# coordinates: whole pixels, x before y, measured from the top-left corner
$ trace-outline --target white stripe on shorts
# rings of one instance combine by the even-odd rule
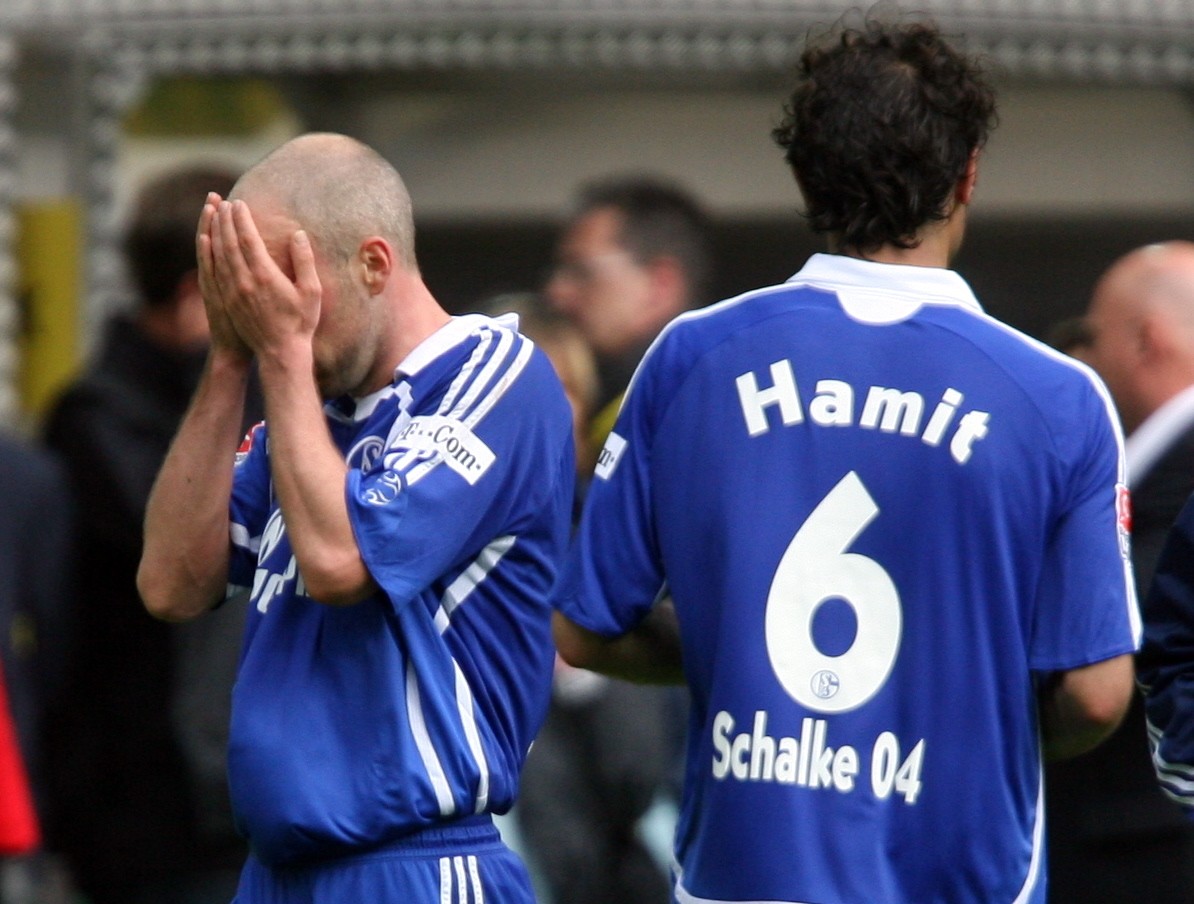
[[[468,904],[468,887],[466,882],[465,865],[463,856],[455,856],[453,859],[457,878],[459,895],[459,904]]]
[[[474,904],[484,904],[484,900],[483,887],[480,879],[477,859],[475,855],[469,855],[467,858],[469,872],[473,888]]]
[[[450,861],[448,857],[439,857],[440,879],[440,904],[452,904],[451,899],[452,879]]]

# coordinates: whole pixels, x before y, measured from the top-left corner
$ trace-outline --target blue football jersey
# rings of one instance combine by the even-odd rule
[[[986,316],[963,280],[951,271],[816,255],[791,281],[684,315],[663,331],[642,362],[596,469],[577,544],[560,577],[555,603],[572,621],[609,637],[634,627],[666,587],[676,603],[691,705],[684,794],[675,842],[677,902],[815,902],[819,904],[988,904],[1044,901],[1041,759],[1035,692],[1044,675],[1134,651],[1141,632],[1130,572],[1121,438],[1105,390],[1089,370]]]
[[[570,409],[548,359],[506,321],[471,315],[455,319],[420,345],[399,367],[392,385],[364,399],[332,401],[326,409],[330,433],[350,466],[344,492],[362,559],[381,591],[352,607],[327,607],[306,596],[281,513],[270,486],[268,428],[260,426],[239,456],[231,506],[233,553],[229,582],[252,588],[245,644],[233,698],[229,761],[230,786],[237,821],[257,856],[267,864],[295,863],[373,847],[423,827],[475,813],[504,812],[512,804],[523,759],[546,711],[553,658],[548,598],[569,534],[575,472]]]

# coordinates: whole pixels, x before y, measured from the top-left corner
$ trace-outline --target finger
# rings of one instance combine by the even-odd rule
[[[291,237],[290,250],[292,261],[295,271],[295,282],[301,293],[308,297],[320,298],[322,294],[321,285],[316,266],[314,254],[307,231],[299,229]]]
[[[221,201],[215,207],[209,227],[211,250],[212,271],[217,289],[221,292],[225,292],[231,287],[227,247],[229,243],[229,237],[223,212],[229,202]]]
[[[261,236],[248,206],[241,200],[232,203],[232,218],[241,259],[248,271],[258,284],[267,284],[284,275],[276,262],[270,254]]]
[[[214,275],[212,255],[211,228],[219,198],[215,193],[210,193],[203,207],[198,223],[196,233],[196,255],[200,286],[201,291],[206,294],[208,290],[214,290],[216,286],[212,282]]]
[[[234,213],[235,206],[245,206],[241,201],[229,202],[225,201],[219,204],[213,230],[213,241],[216,272],[224,291],[232,293],[233,297],[239,300],[252,295],[255,287],[251,272],[244,258],[239,239]]]

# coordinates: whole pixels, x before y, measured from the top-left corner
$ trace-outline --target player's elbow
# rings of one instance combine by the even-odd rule
[[[328,606],[341,607],[354,605],[376,592],[378,588],[358,555],[341,557],[330,557],[301,564],[299,570],[302,577],[305,595],[315,601]]]
[[[1052,720],[1046,720],[1046,739],[1048,751],[1053,759],[1075,756],[1093,749],[1117,729],[1130,705],[1134,687],[1133,658],[1129,655],[1125,655],[1066,672],[1059,683],[1051,709],[1056,714]]]
[[[186,594],[177,582],[172,580],[161,569],[157,569],[143,560],[140,565],[136,577],[136,586],[143,604],[150,615],[163,621],[178,622],[185,621],[195,617],[210,608],[211,598],[197,591]]]
[[[1082,696],[1082,709],[1085,720],[1094,731],[1101,732],[1104,737],[1112,733],[1122,721],[1130,705],[1134,691],[1134,658],[1127,654],[1094,665],[1098,672],[1097,677],[1088,683]]]

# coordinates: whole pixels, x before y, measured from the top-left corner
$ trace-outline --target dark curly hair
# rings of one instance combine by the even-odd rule
[[[916,247],[918,233],[926,224],[947,218],[951,194],[965,173],[972,153],[983,146],[996,121],[994,96],[977,63],[950,47],[933,24],[921,22],[896,24],[868,19],[859,27],[839,27],[820,42],[810,42],[798,65],[796,86],[784,108],[784,121],[773,131],[805,199],[811,229],[835,237],[840,247],[868,253],[888,244],[903,248]]]

